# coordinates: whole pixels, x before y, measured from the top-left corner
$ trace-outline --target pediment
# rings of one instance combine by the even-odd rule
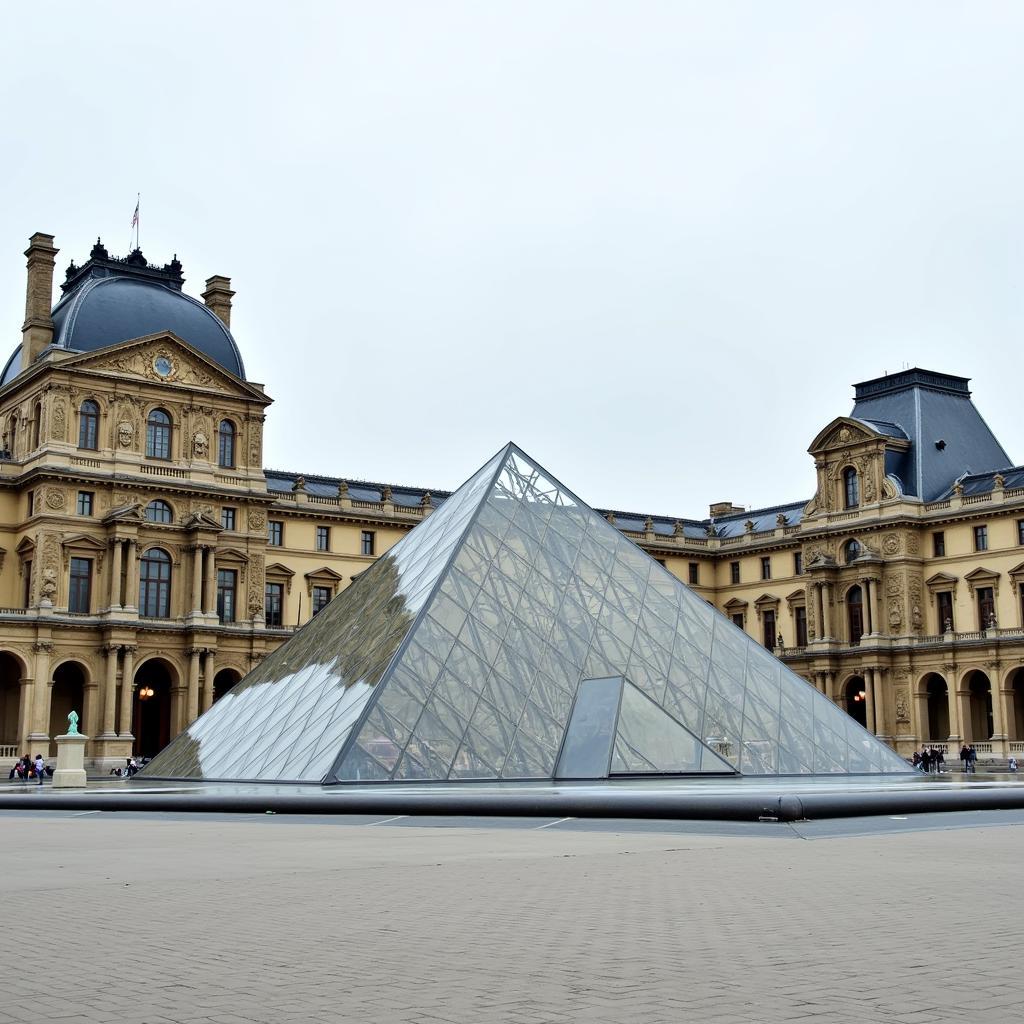
[[[755,606],[760,608],[765,607],[777,606],[780,602],[779,597],[767,593],[763,594],[754,601]]]
[[[142,523],[146,522],[145,517],[141,503],[136,502],[132,502],[127,504],[114,507],[104,516],[102,522],[107,523],[114,521],[136,523]]]
[[[807,450],[812,454],[831,449],[841,449],[868,440],[879,440],[880,436],[856,420],[849,417],[839,417],[828,424],[814,439]]]
[[[1014,578],[1024,577],[1024,561],[1008,571],[1008,575]]]
[[[17,554],[23,558],[27,558],[32,556],[35,550],[35,543],[30,538],[26,537],[17,545],[16,550]]]
[[[722,606],[727,611],[740,611],[746,609],[748,606],[748,602],[736,598],[732,598]]]
[[[266,396],[262,391],[226,370],[190,344],[170,331],[124,342],[67,359],[61,364],[62,368],[72,368],[126,377],[161,385],[182,386],[190,390],[204,390],[258,399],[267,405]],[[158,366],[168,368],[165,373],[158,372]]]
[[[925,580],[925,585],[932,590],[950,588],[955,588],[959,581],[959,578],[944,572],[938,572]]]
[[[195,511],[187,516],[183,524],[184,528],[190,530],[213,530],[219,532],[223,530],[222,524],[203,511]]]
[[[273,563],[266,566],[265,573],[268,576],[288,577],[290,578],[295,575],[294,571],[281,563]]]
[[[992,570],[983,567],[979,567],[965,574],[964,578],[973,593],[974,589],[979,586],[992,586],[998,589],[1000,574]]]
[[[249,563],[249,555],[237,548],[225,548],[223,549],[217,549],[216,556],[218,562],[223,561],[227,562],[232,561],[240,563]]]
[[[344,577],[329,567],[324,566],[319,569],[305,573],[304,575],[307,580],[329,580],[335,582],[343,581]]]
[[[61,543],[63,548],[68,549],[75,548],[80,550],[85,549],[91,549],[95,551],[106,551],[106,545],[90,535],[82,534],[77,534],[64,538]]]
[[[787,603],[791,605],[806,601],[806,594],[805,590],[801,588],[790,593],[786,598]]]

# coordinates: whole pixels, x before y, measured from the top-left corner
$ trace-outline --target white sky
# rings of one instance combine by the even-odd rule
[[[805,447],[830,418],[850,412],[852,383],[912,364],[972,377],[976,403],[1014,460],[1024,460],[1020,405],[1024,148],[1024,7],[1018,3],[511,2],[114,4],[20,4],[0,34],[0,324],[14,349],[24,313],[24,248],[33,230],[56,234],[59,281],[70,258],[82,263],[98,233],[113,254],[125,255],[136,192],[142,191],[142,249],[152,263],[179,255],[193,296],[211,273],[229,274],[237,291],[232,324],[250,375],[276,399],[268,414],[266,466],[443,488],[455,487],[510,438],[593,505],[699,517],[715,499],[757,506],[810,497],[814,471]]]

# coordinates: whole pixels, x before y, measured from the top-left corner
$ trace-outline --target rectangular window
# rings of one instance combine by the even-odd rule
[[[269,521],[268,526],[268,545],[279,547],[283,545],[283,522],[279,521]]]
[[[31,517],[34,513],[34,490],[27,491],[27,515]]]
[[[740,612],[738,613],[732,613],[731,618],[732,622],[740,629],[744,629],[744,614]]]
[[[995,628],[996,623],[995,614],[994,591],[991,587],[977,589],[977,596],[979,619],[979,629]]]
[[[731,583],[735,585],[740,583],[740,562],[736,561],[730,563],[730,571]]]
[[[232,507],[223,507],[221,515],[221,524],[223,529],[229,531],[234,531],[236,528],[236,509]]]
[[[330,551],[330,528],[326,526],[318,526],[316,529],[316,551]]]
[[[73,613],[86,614],[90,611],[92,562],[88,559],[78,558],[71,558],[70,563],[70,578],[68,611]]]
[[[235,570],[217,569],[217,614],[221,623],[230,623],[235,622],[237,578]]]
[[[666,563],[665,559],[659,558],[654,559],[657,563],[663,567],[666,567]]]
[[[1018,545],[1024,545],[1024,520],[1017,520],[1017,527]]]
[[[762,612],[763,640],[763,646],[770,650],[776,646],[778,636],[776,626],[776,614],[774,610],[767,609]]]
[[[314,586],[312,593],[312,614],[316,615],[332,600],[332,588],[325,586]]]
[[[373,556],[375,553],[375,533],[372,531],[362,531],[361,536],[361,553],[365,556]]]
[[[936,593],[936,598],[938,613],[938,620],[939,632],[948,632],[955,630],[953,603],[953,597],[952,593],[948,591]]]
[[[794,608],[794,616],[796,643],[797,647],[806,647],[808,642],[807,627],[807,615],[805,606],[798,606]]]
[[[699,585],[699,563],[693,562],[688,564],[688,573],[689,585],[694,586]]]
[[[77,514],[81,516],[92,516],[93,512],[94,492],[83,491],[79,491],[77,497]]]
[[[988,545],[987,526],[983,525],[974,527],[974,541],[975,551],[984,551],[988,550]]]
[[[932,534],[933,546],[933,557],[945,557],[945,540],[943,531],[938,531]]]
[[[794,552],[794,574],[798,576],[803,574],[803,569],[802,552]]]
[[[280,583],[267,583],[265,591],[265,618],[267,627],[281,627],[283,622],[284,585]]]
[[[31,601],[32,560],[29,560],[24,563],[23,569],[24,577],[24,604],[26,608],[30,607]]]
[[[771,558],[767,556],[761,558],[761,579],[766,581],[772,579],[771,568]]]

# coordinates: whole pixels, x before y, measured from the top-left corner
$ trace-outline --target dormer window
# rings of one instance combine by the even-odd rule
[[[851,539],[843,546],[844,561],[848,564],[855,560],[861,554],[862,550],[860,543],[856,539]]]
[[[148,458],[170,460],[171,419],[168,413],[161,409],[154,409],[149,415],[147,422],[147,433],[146,454]]]
[[[858,474],[856,470],[852,467],[847,467],[843,473],[844,497],[846,509],[853,509],[859,507],[860,501],[860,488]]]

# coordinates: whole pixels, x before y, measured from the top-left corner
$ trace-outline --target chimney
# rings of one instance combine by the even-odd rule
[[[206,280],[206,291],[202,292],[202,297],[207,307],[224,323],[226,327],[230,328],[231,300],[235,293],[230,286],[230,278],[219,275],[215,275]]]
[[[745,512],[744,507],[735,506],[731,501],[724,501],[711,504],[709,509],[711,517],[723,516]]]
[[[31,236],[29,248],[24,252],[27,259],[27,270],[26,317],[24,322],[21,361],[21,370],[25,371],[53,339],[53,322],[51,316],[53,275],[55,257],[59,250],[52,245],[54,236],[37,232]]]

